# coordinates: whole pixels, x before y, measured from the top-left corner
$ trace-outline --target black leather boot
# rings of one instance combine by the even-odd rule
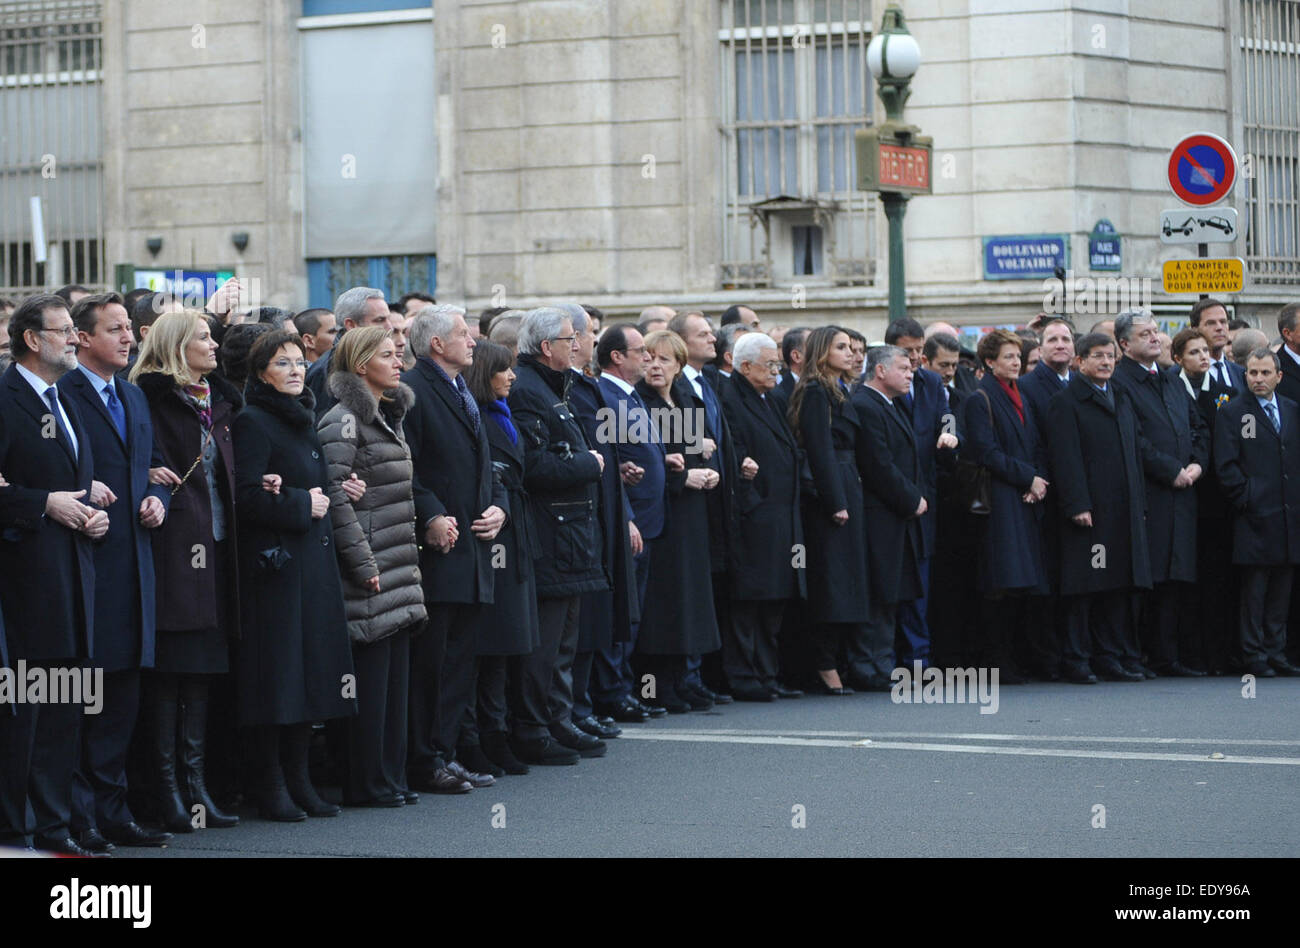
[[[152,767],[155,780],[154,807],[158,823],[166,830],[173,833],[193,833],[189,811],[183,802],[177,778],[177,729],[179,709],[179,676],[168,674],[158,674],[150,691],[152,732],[151,737]]]
[[[280,753],[280,726],[268,725],[257,728],[255,738],[261,783],[259,790],[259,813],[263,819],[282,822],[298,822],[307,819],[307,814],[295,804],[287,791]]]
[[[208,682],[199,676],[185,676],[181,682],[181,701],[180,724],[184,776],[180,781],[184,789],[183,795],[192,814],[195,804],[203,807],[203,824],[208,828],[229,828],[238,825],[238,816],[222,811],[212,799],[205,783],[205,746],[208,715]]]
[[[308,756],[312,730],[310,723],[284,726],[281,737],[283,771],[288,792],[294,803],[312,817],[325,818],[339,816],[341,808],[322,799],[316,791],[310,779]]]

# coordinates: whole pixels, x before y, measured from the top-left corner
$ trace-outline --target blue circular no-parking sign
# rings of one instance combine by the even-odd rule
[[[1168,165],[1168,177],[1171,190],[1182,202],[1196,206],[1207,206],[1215,204],[1230,194],[1237,174],[1236,156],[1232,148],[1224,139],[1210,133],[1197,133],[1181,140],[1171,152]]]

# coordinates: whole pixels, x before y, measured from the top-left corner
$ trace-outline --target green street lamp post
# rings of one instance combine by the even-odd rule
[[[902,10],[897,3],[891,3],[885,11],[880,29],[867,48],[868,65],[878,84],[878,93],[886,111],[886,122],[856,134],[858,161],[858,188],[879,191],[888,222],[889,242],[889,317],[891,322],[906,317],[906,282],[904,256],[903,220],[910,194],[930,192],[930,139],[919,135],[920,128],[903,123],[903,106],[911,92],[910,82],[920,65],[920,48],[906,27]]]

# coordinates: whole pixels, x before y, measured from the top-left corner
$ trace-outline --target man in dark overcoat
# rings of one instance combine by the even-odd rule
[[[1061,594],[1069,598],[1066,640],[1063,644],[1062,675],[1071,682],[1090,683],[1099,675],[1109,680],[1140,681],[1144,679],[1131,616],[1132,593],[1151,586],[1146,530],[1144,477],[1138,421],[1127,395],[1111,383],[1115,362],[1114,340],[1109,336],[1093,332],[1078,340],[1079,371],[1048,405],[1048,438],[1054,489],[1058,492],[1062,522],[1060,556]]]
[[[1139,626],[1149,666],[1158,674],[1196,678],[1202,674],[1180,661],[1179,637],[1183,606],[1189,599],[1189,584],[1196,581],[1197,494],[1194,489],[1209,463],[1209,434],[1196,406],[1186,397],[1182,384],[1160,371],[1156,363],[1160,353],[1159,327],[1150,313],[1135,311],[1118,314],[1114,333],[1123,353],[1114,375],[1115,388],[1125,392],[1137,416],[1141,435],[1146,494],[1146,521],[1153,589],[1142,597]]]

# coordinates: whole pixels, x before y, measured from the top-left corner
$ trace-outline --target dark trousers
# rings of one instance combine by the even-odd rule
[[[923,558],[918,561],[918,570],[923,594],[917,599],[901,602],[896,606],[899,659],[910,668],[912,661],[921,660],[923,667],[929,665],[930,647],[930,631],[926,620],[929,586],[930,558]],[[891,667],[884,673],[887,678],[892,671],[894,646],[891,640]]]
[[[1062,659],[1063,667],[1072,672],[1084,672],[1112,662],[1127,667],[1141,660],[1132,638],[1131,603],[1132,590],[1122,589],[1071,597]]]
[[[453,759],[464,717],[474,698],[474,671],[476,635],[482,608],[477,604],[435,604],[428,605],[428,621],[423,631],[413,638],[411,646],[408,727],[408,776],[428,777]]]
[[[1285,660],[1287,624],[1294,567],[1288,566],[1244,566],[1241,570],[1240,646],[1243,663],[1275,663]]]
[[[868,681],[888,681],[895,666],[895,633],[901,604],[872,602],[869,609],[867,622],[853,627],[854,633],[847,638],[845,644],[849,680],[862,683]]]
[[[730,621],[722,636],[723,665],[727,680],[732,687],[753,688],[772,686],[777,682],[778,662],[778,638],[788,602],[783,601],[735,601],[731,603]]]
[[[705,655],[695,654],[687,656],[684,683],[698,687],[706,684],[713,689],[725,689],[725,671],[723,658],[719,650]],[[732,622],[732,606],[729,575],[725,570],[711,573],[711,582],[716,620],[722,641],[726,641]]]
[[[83,705],[68,703],[22,704],[0,705],[0,843],[21,846],[27,833],[51,839],[60,839],[70,836],[73,774],[77,760]],[[49,673],[61,668],[80,669],[79,663],[73,661],[48,665],[30,663],[27,670],[42,666]],[[29,803],[34,817],[33,823],[28,825],[26,814]]]
[[[989,668],[999,668],[1002,676],[1019,676],[1021,672],[1016,659],[1016,640],[1026,634],[1028,597],[1004,592],[1000,594],[986,594],[981,600],[982,633],[979,651],[979,665]]]
[[[1174,662],[1181,662],[1179,647],[1179,634],[1184,608],[1192,589],[1191,584],[1180,582],[1170,581],[1155,585],[1153,589],[1139,593],[1140,607],[1139,638],[1149,666],[1158,672],[1166,671]]]
[[[533,740],[550,735],[549,726],[572,717],[572,664],[576,649],[581,597],[576,595],[562,598],[539,600],[540,645],[529,655],[521,657],[519,664],[519,679],[515,684],[516,699],[513,732],[520,740]]]
[[[1185,663],[1211,672],[1224,672],[1235,663],[1240,621],[1238,568],[1230,563],[1231,533],[1227,521],[1217,518],[1203,517],[1198,520],[1197,569],[1198,580],[1193,587],[1193,607],[1184,626],[1184,638],[1179,649]]]
[[[1064,640],[1068,610],[1068,603],[1064,598],[1056,595],[1030,595],[1026,602],[1026,630],[1023,642],[1024,646],[1023,659],[1027,668],[1039,675],[1046,676],[1058,671],[1062,660],[1062,644]]]
[[[137,669],[105,672],[103,677],[102,710],[97,714],[85,714],[81,723],[79,756],[72,789],[71,830],[77,834],[93,828],[114,827],[135,821],[127,802],[126,761],[140,706],[141,675]]]
[[[520,659],[525,657],[492,656],[479,656],[477,660],[478,669],[476,690],[477,694],[475,724],[471,740],[468,734],[465,740],[466,746],[480,744],[480,735],[508,731],[508,683],[512,666],[517,666]]]
[[[614,643],[608,648],[596,651],[593,666],[594,682],[590,689],[592,698],[599,703],[612,704],[635,694],[635,680],[631,659],[635,651],[639,623],[632,623],[628,641]],[[653,540],[645,540],[642,553],[634,558],[638,600],[641,614],[644,612]]]
[[[593,711],[591,699],[589,692],[593,665],[596,653],[588,650],[578,650],[575,655],[572,670],[572,685],[573,697],[572,716],[576,720],[592,715]]]
[[[411,639],[409,631],[405,629],[378,641],[370,643],[353,642],[352,649],[356,686],[358,714],[345,720],[347,748],[343,798],[346,803],[366,802],[391,797],[407,790],[406,767],[408,732],[407,718]]]

